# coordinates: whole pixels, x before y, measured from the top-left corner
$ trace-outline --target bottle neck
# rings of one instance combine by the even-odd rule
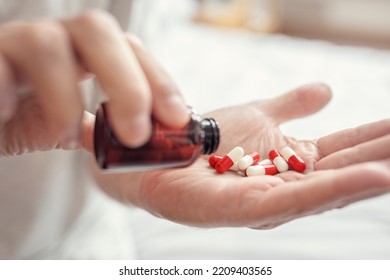
[[[201,121],[201,127],[203,128],[204,134],[203,145],[203,149],[202,153],[205,154],[210,154],[216,151],[219,145],[220,137],[219,126],[217,122],[213,119],[211,118],[206,118]]]

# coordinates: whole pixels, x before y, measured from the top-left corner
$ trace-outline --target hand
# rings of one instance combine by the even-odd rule
[[[99,174],[98,178],[104,190],[119,200],[132,203],[145,209],[155,215],[180,223],[203,227],[232,226],[242,226],[254,228],[271,228],[300,217],[323,212],[330,209],[342,207],[353,202],[382,194],[390,191],[390,121],[386,120],[353,129],[343,131],[315,140],[299,140],[283,135],[278,127],[281,123],[316,112],[326,104],[331,96],[329,88],[320,84],[300,88],[277,98],[218,110],[207,114],[220,122],[222,140],[217,154],[223,155],[236,146],[242,146],[246,151],[257,150],[264,158],[270,149],[290,146],[306,161],[308,168],[305,174],[290,171],[274,176],[243,177],[234,172],[228,172],[219,176],[208,164],[206,156],[188,168],[132,174]]]
[[[79,81],[94,75],[108,96],[108,114],[111,124],[119,139],[130,146],[139,146],[148,140],[151,130],[150,117],[152,113],[160,122],[173,127],[185,126],[189,119],[187,109],[178,91],[169,77],[151,57],[135,37],[123,34],[115,20],[109,15],[101,11],[90,11],[71,18],[60,20],[43,20],[29,23],[15,22],[0,26],[0,156],[12,155],[40,150],[80,148],[81,144],[81,135],[91,128],[92,116],[85,112],[80,94]],[[91,149],[92,142],[87,144]]]

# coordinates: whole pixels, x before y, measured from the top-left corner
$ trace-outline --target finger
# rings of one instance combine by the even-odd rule
[[[82,135],[81,140],[82,148],[83,148],[88,151],[88,152],[93,153],[94,150],[93,141],[95,119],[94,115],[84,110],[84,114],[82,124]]]
[[[0,122],[5,122],[9,120],[12,116],[14,112],[16,105],[15,83],[14,81],[13,72],[9,64],[4,57],[0,53]]]
[[[285,94],[261,104],[262,110],[273,118],[278,124],[297,118],[313,114],[323,108],[331,99],[331,90],[327,85],[320,83],[312,84],[300,87]]]
[[[284,223],[300,217],[321,213],[331,209],[343,207],[354,202],[388,193],[390,190],[390,160],[374,162],[355,165],[336,170],[329,170],[325,172],[321,172],[319,176],[311,176],[307,179],[294,182],[287,183],[282,187],[275,188],[268,192],[258,205],[258,209],[262,209],[262,213],[259,217],[257,225],[253,222],[252,228],[272,228]]]
[[[134,51],[150,85],[153,97],[153,114],[156,118],[158,120],[164,124],[171,127],[183,127],[189,120],[189,112],[180,93],[172,80],[168,75],[153,58],[145,49],[137,38],[128,34],[126,38]]]
[[[383,159],[390,158],[390,133],[388,135],[350,147],[333,153],[319,160],[315,165],[315,169],[321,170],[324,169],[339,168],[350,165],[367,161],[371,161]]]
[[[59,141],[57,147],[56,145],[56,149],[72,150],[79,149],[83,149],[87,151],[88,152],[93,153],[93,147],[94,149],[93,142],[94,139],[93,134],[94,130],[95,116],[87,111],[84,111],[83,118],[81,124],[81,136],[78,140],[80,141],[74,142]]]
[[[318,150],[321,157],[325,157],[331,154],[344,149],[352,147],[359,144],[381,137],[385,135],[390,134],[390,119],[386,119],[357,127],[344,130],[337,132],[321,138],[318,141]]]
[[[151,94],[148,82],[137,59],[124,38],[118,25],[112,17],[105,13],[98,11],[90,11],[76,17],[62,21],[71,35],[76,49],[82,61],[86,66],[88,70],[95,74],[104,91],[108,95],[109,101],[107,104],[109,120],[118,138],[125,144],[132,146],[138,146],[144,143],[150,137],[151,129],[150,114],[151,116]]]
[[[18,71],[29,80],[36,91],[39,103],[42,107],[43,113],[49,125],[50,132],[55,136],[67,141],[77,141],[79,134],[79,125],[82,117],[83,107],[79,89],[77,83],[78,81],[75,58],[72,54],[72,49],[67,34],[61,25],[54,22],[43,21],[32,24],[22,24],[11,26],[14,36],[8,38],[2,45],[3,53]]]

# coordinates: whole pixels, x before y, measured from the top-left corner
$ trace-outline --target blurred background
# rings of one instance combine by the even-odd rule
[[[384,0],[222,0],[144,0],[134,2],[132,29],[140,37],[173,77],[189,103],[203,112],[222,107],[264,98],[271,98],[297,86],[312,82],[324,82],[330,85],[334,93],[334,97],[327,109],[326,121],[318,125],[322,112],[306,119],[309,129],[303,129],[294,121],[285,126],[287,132],[291,132],[300,137],[314,138],[341,129],[389,116],[390,92],[390,1]],[[358,112],[344,113],[347,105],[353,104]]]
[[[344,43],[370,45],[386,47],[390,47],[390,1],[384,0],[262,0],[198,0],[199,5],[196,12],[195,18],[198,22],[230,28],[242,28],[261,33],[280,33],[295,36],[328,40]]]

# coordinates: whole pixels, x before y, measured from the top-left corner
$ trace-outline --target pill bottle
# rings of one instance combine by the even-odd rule
[[[106,113],[104,102],[97,110],[94,132],[94,149],[96,160],[100,168],[108,170],[131,171],[140,171],[190,166],[200,155],[214,153],[218,147],[220,135],[218,123],[212,118],[203,118],[191,108],[189,124],[179,129],[168,128],[152,119],[152,134],[150,140],[144,145],[138,148],[130,148],[121,143],[115,135],[110,126]]]

